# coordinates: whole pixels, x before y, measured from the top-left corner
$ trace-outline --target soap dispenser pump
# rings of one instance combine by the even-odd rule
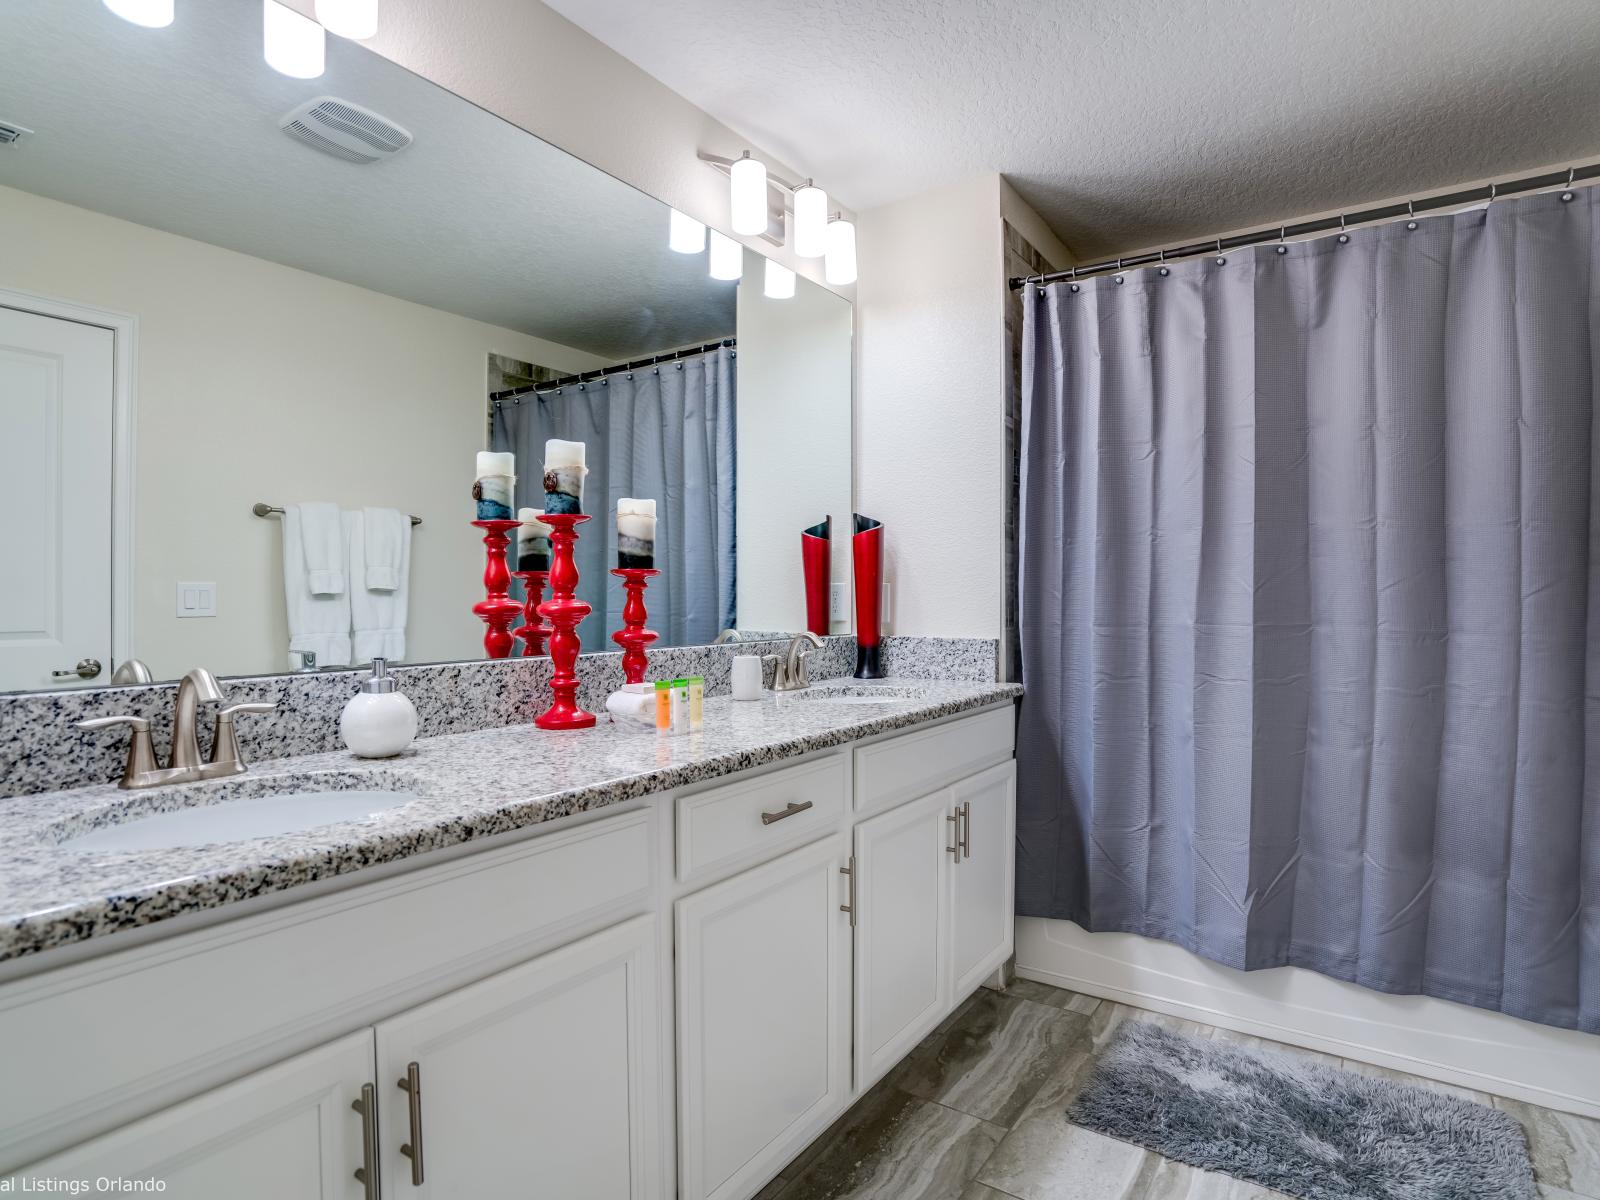
[[[344,742],[351,752],[361,758],[382,758],[397,755],[411,745],[416,733],[418,718],[412,702],[397,690],[394,678],[387,674],[385,658],[374,657],[370,676],[362,681],[359,692],[346,703],[341,716],[340,729]]]

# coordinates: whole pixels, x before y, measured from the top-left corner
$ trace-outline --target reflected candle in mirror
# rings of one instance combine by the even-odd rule
[[[483,451],[476,455],[476,479],[472,493],[477,506],[476,520],[513,520],[512,495],[515,479],[515,458],[514,454]]]
[[[519,571],[548,571],[550,567],[550,527],[538,519],[543,515],[543,510],[532,508],[521,508],[517,515],[522,523],[517,534],[517,562]]]
[[[622,498],[618,503],[616,519],[618,554],[618,567],[622,569],[653,569],[654,549],[656,529],[656,502],[652,499]]]
[[[546,444],[544,468],[545,512],[552,514],[578,514],[582,512],[582,498],[583,480],[587,472],[585,464],[585,443],[550,438]]]

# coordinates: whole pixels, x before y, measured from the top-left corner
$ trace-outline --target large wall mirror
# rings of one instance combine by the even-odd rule
[[[483,542],[472,522],[476,454],[497,449],[517,455],[517,504],[542,508],[542,443],[552,437],[587,443],[581,596],[595,609],[580,629],[585,650],[607,650],[620,623],[614,509],[623,496],[657,501],[657,567],[648,596],[659,645],[704,644],[736,632],[793,632],[806,624],[799,532],[830,517],[839,529],[851,513],[851,304],[801,277],[788,298],[765,296],[763,257],[743,248],[741,280],[711,278],[707,254],[670,250],[668,207],[356,44],[329,37],[325,74],[308,82],[282,76],[263,62],[260,0],[181,4],[174,25],[146,30],[119,19],[96,0],[11,0],[5,17],[14,53],[0,74],[0,120],[20,135],[0,151],[0,666],[0,691],[107,684],[135,658],[159,681],[201,664],[222,675],[292,670],[291,637],[329,633],[319,667],[361,663],[379,643],[408,663],[483,658]],[[297,537],[313,574],[333,555],[344,565],[352,643],[341,657],[338,616],[286,560],[283,508],[317,503],[370,520],[375,545],[329,547],[327,509],[304,509]],[[850,612],[843,556],[836,555],[837,615]],[[393,526],[396,512],[414,518],[407,541]],[[339,145],[353,125],[360,154]]]

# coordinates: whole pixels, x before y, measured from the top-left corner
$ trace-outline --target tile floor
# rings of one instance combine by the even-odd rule
[[[1149,1021],[1193,1036],[1256,1044],[1498,1105],[1516,1116],[1527,1130],[1542,1200],[1600,1200],[1600,1122],[1288,1046],[1019,980],[1004,994],[981,989],[760,1193],[756,1200],[1280,1200],[1281,1193],[1167,1160],[1156,1153],[1070,1125],[1063,1114],[1089,1076],[1096,1056],[1122,1021]]]

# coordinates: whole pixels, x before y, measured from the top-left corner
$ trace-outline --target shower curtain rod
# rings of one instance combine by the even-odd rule
[[[1296,238],[1309,234],[1341,230],[1351,226],[1411,217],[1421,213],[1565,185],[1569,189],[1579,182],[1600,179],[1600,162],[1518,179],[1349,212],[1327,217],[1186,244],[1044,274],[1010,278],[1010,290],[1137,268],[1205,254],[1222,254],[1227,250]]]
[[[726,338],[713,342],[639,360],[632,361],[593,371],[576,374],[547,381],[491,393],[488,399],[496,405],[507,399],[514,399],[530,393],[546,392],[604,377],[610,374],[635,370],[660,363],[691,357],[725,347],[736,347],[736,338]]]

